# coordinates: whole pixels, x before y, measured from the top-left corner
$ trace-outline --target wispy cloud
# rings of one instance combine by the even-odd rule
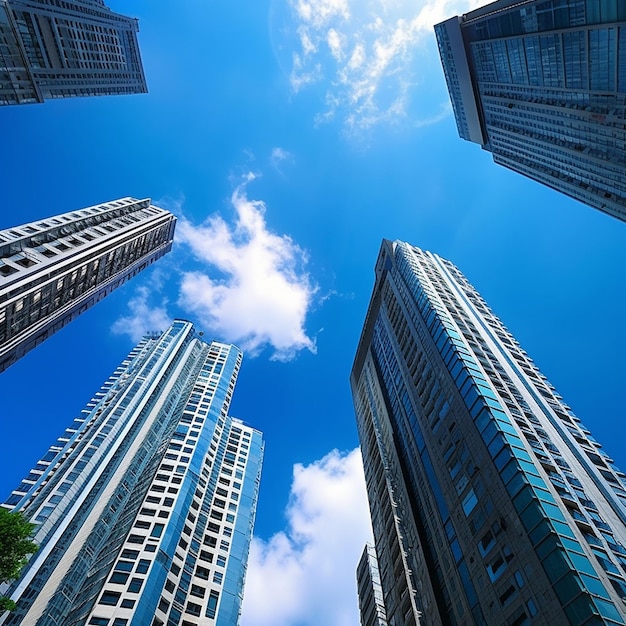
[[[147,332],[156,331],[161,331],[168,327],[172,319],[167,310],[167,301],[161,297],[158,305],[150,304],[158,292],[151,293],[147,286],[137,288],[134,296],[128,302],[129,313],[118,318],[111,329],[114,334],[128,335],[134,342],[138,342]]]
[[[365,542],[370,540],[371,532],[360,451],[356,450],[344,455],[334,451],[308,466],[295,465],[290,500],[286,511],[287,527],[267,540],[253,539],[248,567],[241,622],[243,626],[317,626],[323,625],[352,626],[359,623],[355,576],[356,566]]]
[[[411,121],[420,126],[438,121],[442,116],[430,111],[421,94],[426,90],[429,71],[439,70],[438,62],[433,56],[434,24],[483,4],[489,0],[291,0],[297,42],[292,54],[291,84],[295,93],[311,84],[326,81],[325,109],[317,117],[318,123],[340,117],[348,131],[366,129],[381,122],[392,123],[406,119],[410,112]],[[439,102],[447,98],[440,93]]]
[[[289,163],[294,161],[294,158],[292,154],[286,150],[280,147],[276,147],[272,149],[270,157],[270,165],[280,174],[284,174],[280,166],[285,162]]]
[[[249,173],[245,181],[236,188],[231,197],[236,216],[232,225],[216,214],[198,227],[182,217],[177,227],[177,239],[188,246],[199,261],[206,264],[206,269],[182,272],[179,303],[184,309],[196,315],[205,329],[213,331],[220,339],[236,343],[250,355],[258,354],[264,347],[271,347],[271,358],[278,360],[291,360],[300,350],[307,349],[315,353],[315,342],[306,333],[305,322],[317,288],[306,270],[308,255],[288,235],[277,235],[269,229],[265,219],[266,206],[262,201],[248,199],[246,185],[256,177]]]

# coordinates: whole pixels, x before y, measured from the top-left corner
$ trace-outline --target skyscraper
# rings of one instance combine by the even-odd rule
[[[147,336],[138,344],[4,504],[22,512],[37,525],[35,539],[41,546],[8,593],[18,603],[16,612],[0,617],[1,625],[181,626],[237,626],[255,512],[263,451],[262,434],[227,414],[243,354],[235,346],[199,340],[190,322],[176,321],[161,335]]]
[[[362,626],[387,626],[385,611],[377,559],[375,550],[372,545],[366,544],[357,568],[357,585],[359,601],[360,622]]]
[[[620,0],[499,0],[484,7],[436,25],[435,30],[444,71],[460,136],[492,152],[494,161],[618,218],[626,221],[626,128],[623,121],[626,111],[626,4]]]
[[[76,96],[114,95],[148,92],[137,41],[138,21],[113,12],[100,0],[0,0],[0,105],[42,102],[46,99]]]
[[[126,281],[171,249],[176,219],[170,212],[151,205],[149,199],[122,198],[117,200],[0,231],[0,372]]]
[[[626,616],[626,479],[459,270],[451,262],[402,242],[384,241],[377,261],[375,285],[351,376],[351,380],[387,620],[399,626],[470,624],[494,626],[624,624]]]

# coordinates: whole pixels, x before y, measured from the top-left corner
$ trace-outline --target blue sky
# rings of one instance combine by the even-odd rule
[[[476,5],[464,0],[259,0],[243,4],[189,0],[171,3],[110,0],[110,7],[140,19],[140,44],[150,91],[148,95],[51,101],[42,105],[6,107],[1,112],[5,158],[0,172],[1,228],[125,196],[151,197],[154,203],[174,211],[180,218],[174,251],[0,375],[4,444],[0,462],[0,490],[6,497],[130,349],[137,334],[166,324],[174,315],[193,320],[207,337],[235,342],[247,351],[230,412],[265,432],[266,454],[242,626],[341,626],[358,623],[353,570],[369,531],[348,378],[373,283],[373,267],[382,238],[402,239],[451,259],[467,276],[617,463],[625,468],[624,427],[626,338],[625,225],[494,164],[489,153],[458,138],[437,55],[431,24]]]

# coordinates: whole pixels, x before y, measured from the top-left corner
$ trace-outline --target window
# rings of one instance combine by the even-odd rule
[[[210,618],[215,618],[216,614],[217,605],[219,598],[219,592],[212,590],[210,594],[207,606],[206,616]]]
[[[148,570],[150,566],[151,562],[149,560],[143,559],[141,560],[140,560],[136,570],[136,573],[141,574],[145,574]]]
[[[502,573],[506,567],[506,562],[502,556],[498,555],[488,566],[487,569],[489,576],[492,582],[496,581]]]
[[[111,577],[110,576],[109,582],[115,584],[125,584],[127,581],[129,577],[129,573],[118,572],[114,572]]]
[[[197,604],[192,602],[188,602],[187,604],[186,613],[188,613],[194,616],[198,616],[198,618],[201,614],[201,606]]]
[[[128,592],[133,593],[138,593],[141,589],[143,583],[143,579],[137,578],[133,578],[130,583],[128,587]]]
[[[503,607],[507,605],[513,598],[517,594],[517,589],[511,584],[499,597],[501,603]]]
[[[93,617],[89,622],[90,625],[97,626],[107,626],[109,623],[109,619],[107,618]]]
[[[487,531],[487,532],[482,538],[478,546],[482,556],[485,556],[495,544],[495,539],[491,531]]]
[[[115,565],[115,570],[121,571],[124,572],[131,572],[134,566],[134,563],[129,561],[120,561]]]
[[[213,554],[208,552],[204,550],[201,550],[199,554],[199,559],[211,563],[213,562]]]
[[[109,605],[112,606],[116,606],[120,598],[121,593],[117,592],[105,591],[100,599],[99,604]]]
[[[462,503],[463,509],[467,517],[469,515],[476,505],[478,501],[473,489],[471,489],[464,498]]]
[[[124,618],[115,618],[113,624],[113,626],[126,626],[128,623],[128,619]]]
[[[164,528],[164,524],[160,524],[159,523],[155,524],[152,531],[150,535],[152,537],[160,538],[162,534]]]
[[[204,588],[194,584],[192,584],[191,587],[190,594],[197,597],[204,598],[205,594],[205,590]]]
[[[127,608],[131,609],[133,608],[135,604],[135,600],[131,599],[123,599],[121,603],[121,607],[123,608]]]

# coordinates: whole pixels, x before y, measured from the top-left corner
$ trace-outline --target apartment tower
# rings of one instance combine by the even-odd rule
[[[40,103],[47,99],[64,97],[147,93],[147,88],[137,40],[138,20],[114,13],[100,0],[0,0],[0,105]]]
[[[176,219],[170,212],[151,205],[149,199],[122,198],[117,200],[0,231],[0,373],[26,353],[153,262],[171,250]]]
[[[36,526],[34,540],[41,546],[19,578],[6,593],[17,602],[17,611],[0,617],[4,626],[84,626],[236,626],[239,617],[247,559],[255,513],[263,451],[262,434],[227,414],[243,355],[235,346],[200,340],[190,322],[176,320],[163,334],[148,335],[134,348],[69,427],[8,498],[4,506],[24,513]]]
[[[357,585],[359,604],[360,622],[361,626],[389,626],[386,618],[384,601],[381,584],[377,558],[375,549],[373,545],[367,544],[364,549],[357,568]]]
[[[384,241],[377,261],[375,284],[351,377],[382,590],[388,623],[400,626],[481,625],[492,626],[625,624],[626,612],[626,479],[459,270],[451,262],[402,242]]]
[[[443,68],[460,136],[492,152],[494,161],[618,218],[626,221],[626,126],[626,3],[621,0],[500,0],[437,25],[435,29]]]

